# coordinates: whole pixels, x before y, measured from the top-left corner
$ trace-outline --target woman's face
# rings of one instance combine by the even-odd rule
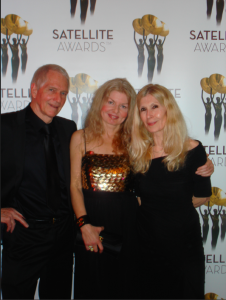
[[[101,109],[101,116],[104,123],[109,125],[118,126],[124,122],[128,114],[128,110],[129,106],[127,95],[123,93],[116,91],[112,91],[107,99],[105,100]]]
[[[139,109],[140,117],[146,128],[150,133],[155,134],[163,133],[163,130],[165,126],[167,118],[167,112],[165,106],[161,105],[157,99],[153,96],[149,94],[142,98],[141,97]]]

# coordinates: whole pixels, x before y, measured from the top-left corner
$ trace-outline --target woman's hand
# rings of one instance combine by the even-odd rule
[[[86,248],[86,250],[90,250],[90,247],[88,246],[92,246],[94,251],[94,252],[98,252],[102,253],[104,249],[99,237],[100,232],[104,230],[104,227],[97,227],[93,226],[90,224],[86,224],[80,228],[82,235],[83,240]]]
[[[214,166],[211,160],[207,157],[207,161],[206,164],[198,168],[196,172],[195,172],[196,174],[201,176],[204,177],[208,177],[212,175],[214,171]]]

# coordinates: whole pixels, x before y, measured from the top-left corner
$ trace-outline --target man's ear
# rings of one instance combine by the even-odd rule
[[[31,98],[33,99],[34,98],[35,99],[37,95],[38,90],[36,85],[37,84],[33,83],[31,85]]]

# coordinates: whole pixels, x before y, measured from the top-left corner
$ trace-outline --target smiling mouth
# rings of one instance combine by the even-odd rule
[[[49,104],[52,108],[57,109],[59,108],[59,106],[55,106],[51,104]]]
[[[156,121],[154,122],[146,123],[149,125],[147,126],[152,126],[156,124],[158,122]]]
[[[115,115],[108,114],[109,118],[113,119],[114,120],[118,119],[120,117],[116,116],[113,116]]]

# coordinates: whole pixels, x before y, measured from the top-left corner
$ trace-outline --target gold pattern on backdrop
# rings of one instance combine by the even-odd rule
[[[8,14],[5,18],[6,27],[13,32],[17,34],[23,34],[23,31],[24,33],[26,29],[26,25],[23,19],[17,15],[11,14],[9,16]]]
[[[215,300],[219,299],[217,294],[213,293],[209,293],[205,294],[205,299],[208,299]]]
[[[89,74],[93,79],[98,81],[98,87],[107,80],[118,76],[127,78],[137,92],[149,82],[162,84],[170,89],[180,107],[184,113],[188,122],[189,134],[202,142],[215,167],[214,173],[211,177],[212,186],[221,188],[225,193],[226,163],[226,99],[218,106],[216,98],[224,97],[223,93],[215,90],[209,84],[209,78],[211,74],[218,74],[226,77],[226,37],[225,33],[226,11],[226,0],[192,0],[188,1],[174,0],[123,0],[119,1],[105,0],[100,1],[92,0],[74,0],[58,1],[2,0],[1,5],[2,14],[1,19],[1,73],[1,114],[20,110],[26,107],[30,101],[30,82],[32,74],[36,68],[47,63],[59,64],[66,69],[70,77],[74,78],[77,73]],[[211,248],[213,222],[208,210],[208,206],[203,205],[201,209],[203,217],[198,210],[201,226],[204,231],[203,235],[204,249],[206,256],[206,276],[205,293],[215,293],[219,295],[218,299],[222,298],[226,299],[225,278],[226,274],[226,235],[224,236],[225,213],[226,207],[223,205],[219,217],[219,232],[216,249]],[[17,81],[12,84],[12,71],[11,62],[12,52],[6,37],[6,29],[10,43],[14,43],[12,39],[16,37],[16,44],[21,36],[7,29],[5,22],[5,16],[14,14],[29,22],[33,30],[27,44],[22,46],[24,50],[23,60],[26,61],[26,47],[28,56],[25,74],[22,74],[22,51],[19,44],[18,48],[19,64]],[[82,128],[87,109],[89,109],[94,94],[76,90],[72,85],[67,100],[59,115],[77,122],[78,129]],[[143,34],[142,17],[150,14],[165,24],[160,35],[155,35],[146,31]],[[140,38],[142,45],[140,50],[143,57],[143,63],[142,76],[138,77],[138,65],[137,60],[138,50],[134,40],[134,31],[138,46]],[[158,39],[164,40],[166,29],[170,30],[164,42],[157,50]],[[215,123],[220,129],[219,139],[214,139]],[[221,207],[210,202],[211,214],[216,208],[218,214]],[[157,74],[157,59],[160,71],[162,53],[164,56],[160,75]],[[20,44],[27,41],[26,30],[22,35]],[[203,78],[204,83],[201,88],[199,81]],[[211,97],[216,105],[216,114]]]
[[[83,127],[87,113],[87,112],[91,105],[92,101],[92,95],[98,87],[98,81],[97,81],[93,79],[88,75],[84,73],[79,73],[74,77],[70,77],[70,82],[69,91],[76,95],[70,99],[68,94],[68,100],[70,104],[72,111],[71,119],[78,123],[79,114],[78,111],[78,103],[82,112],[81,117],[81,126]],[[86,97],[84,96],[82,97],[82,101],[80,100],[82,93],[86,93]]]
[[[205,107],[206,112],[205,113],[205,133],[208,134],[210,127],[212,117],[211,108],[213,104],[213,106],[215,111],[214,124],[214,134],[215,140],[218,140],[220,134],[222,123],[222,104],[224,107],[224,131],[226,131],[226,104],[225,100],[226,90],[226,77],[220,74],[212,74],[209,78],[207,77],[201,79],[200,84],[202,89],[201,96],[202,101]],[[208,95],[205,101],[204,97],[204,92],[210,95]],[[217,93],[219,93],[221,97],[217,96],[215,101],[214,102],[214,98]]]
[[[204,91],[209,94],[215,94],[218,92],[210,86],[209,78],[207,77],[203,78],[202,78],[200,83],[203,90]]]
[[[143,36],[144,35],[146,36],[151,33],[148,30],[144,29],[143,25],[142,27],[142,19],[135,19],[132,24],[133,24],[133,27],[135,31],[136,32],[141,35]]]
[[[221,206],[225,206],[226,208],[226,194],[221,189],[216,187],[212,187],[212,194],[210,198],[210,202],[211,202],[216,205]]]
[[[160,74],[162,69],[163,59],[164,58],[163,53],[163,45],[165,41],[166,37],[169,33],[169,30],[166,24],[153,15],[147,14],[142,17],[141,19],[137,19],[133,20],[132,24],[134,29],[134,41],[137,47],[138,51],[138,77],[142,76],[145,57],[144,52],[144,46],[146,47],[148,54],[147,65],[148,69],[148,73],[147,75],[149,84],[153,79],[156,61],[155,54],[155,46],[158,52],[157,55],[157,73]],[[136,39],[136,33],[142,36],[142,40],[140,37],[139,44]],[[147,37],[150,33],[154,37],[149,39],[149,43],[147,43]],[[163,41],[158,37],[160,36],[164,37]]]
[[[226,92],[226,79],[223,75],[217,74],[212,74],[209,78],[209,82],[211,87],[218,92],[222,94],[225,94]]]
[[[163,25],[162,23],[156,16],[152,15],[144,15],[142,18],[142,24],[144,29],[145,29],[150,33],[154,35],[160,35],[163,29]]]
[[[21,60],[22,64],[21,65],[22,73],[26,72],[27,58],[28,58],[27,51],[27,44],[30,36],[33,32],[33,30],[28,22],[24,20],[19,16],[14,14],[10,14],[1,19],[1,33],[6,35],[6,39],[2,38],[3,44],[1,44],[2,52],[2,75],[5,76],[7,71],[8,61],[8,44],[12,52],[12,57],[11,61],[12,67],[12,81],[15,82],[17,81],[19,66],[20,62],[19,53],[19,45],[21,49]],[[16,34],[17,38],[13,37],[12,40],[13,43],[9,42],[12,34]],[[28,40],[23,39],[22,38],[22,35],[26,36]]]
[[[5,19],[6,18],[1,18],[1,33],[5,35],[7,34],[10,35],[14,32],[10,30],[9,30],[6,26]],[[8,31],[6,30],[8,29]]]

